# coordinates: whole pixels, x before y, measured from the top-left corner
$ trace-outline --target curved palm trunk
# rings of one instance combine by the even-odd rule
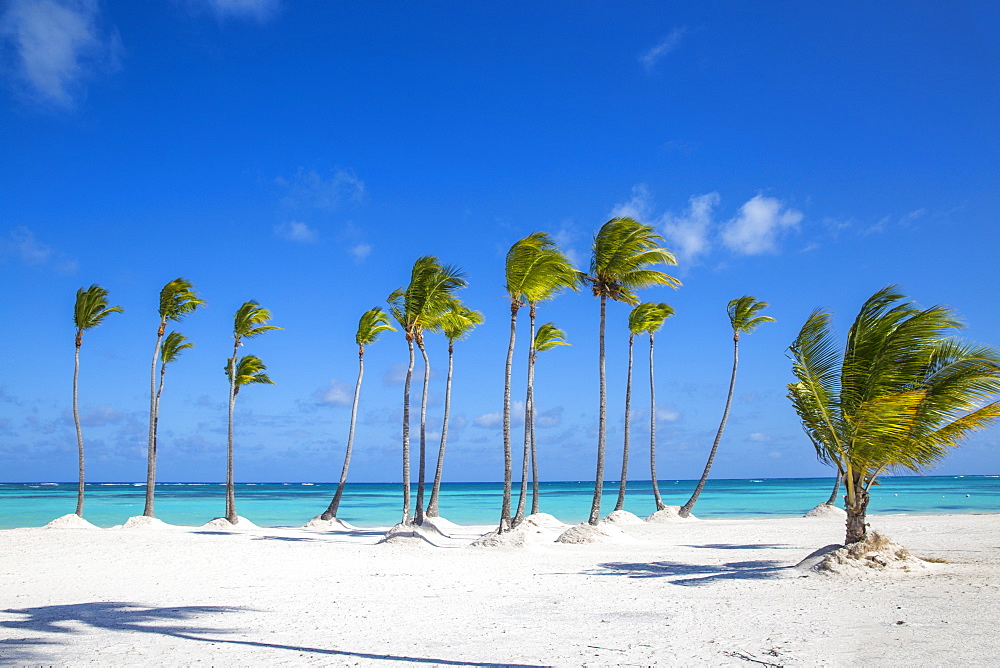
[[[625,400],[624,429],[624,440],[621,478],[617,500],[614,511],[623,510],[626,492],[630,438],[630,408],[632,379],[634,335],[630,334],[629,340],[628,359],[627,380]]]
[[[430,517],[439,517],[439,499],[448,429],[450,410],[453,369],[453,342],[449,340],[449,353],[444,410],[441,439],[439,449],[434,480],[431,494],[425,514]]]
[[[599,520],[603,487],[606,433],[606,388],[605,353],[606,295],[602,295],[600,305],[599,350],[599,413],[597,467],[595,479],[595,486],[590,515],[588,520],[589,524],[596,526]]]
[[[237,391],[236,384],[236,360],[238,352],[239,342],[234,345],[233,357],[230,361],[230,382],[228,426],[227,469],[226,496],[226,519],[231,523],[235,524],[238,520],[235,501],[233,465],[234,421],[234,414]]]
[[[869,495],[863,484],[862,474],[858,472],[853,472],[849,469],[845,477],[846,492],[845,499],[845,509],[847,513],[845,545],[847,545],[864,540],[867,534],[866,512],[869,499]]]
[[[165,319],[161,319],[151,364],[150,405],[150,418],[147,454],[147,473],[145,503],[143,515],[149,517],[155,517],[154,506],[156,467],[157,423],[158,397],[156,390],[156,379],[157,363],[160,353],[160,348],[165,328]]]
[[[662,510],[667,507],[662,501],[658,485],[658,480],[656,470],[655,432],[656,424],[656,408],[653,354],[654,347],[653,334],[650,332],[649,366],[650,392],[650,459],[651,481],[656,510]]]
[[[423,524],[424,514],[423,506],[424,500],[425,474],[426,464],[426,414],[430,371],[429,360],[422,338],[418,338],[417,343],[422,355],[424,364],[424,373],[421,402],[419,462],[415,523],[419,525]]]
[[[842,474],[838,469],[837,475],[835,477],[835,484],[829,498],[826,502],[826,505],[830,505],[832,506],[836,504],[836,498],[840,489]]]
[[[539,485],[535,431],[533,387],[530,392],[529,399],[531,407],[532,417],[532,421],[530,429],[531,447],[532,494],[532,505],[531,514],[537,514],[539,511]]]
[[[410,388],[414,363],[414,352],[412,339],[408,338],[409,362],[404,387],[403,421],[402,428],[402,465],[403,487],[403,509],[401,522],[405,524],[410,521],[410,490],[409,415],[409,402]]]
[[[360,390],[364,372],[363,356],[364,352],[363,346],[359,346],[359,371],[354,394],[348,440],[343,467],[336,492],[329,506],[320,517],[324,520],[329,520],[336,517],[345,486],[352,452]]]
[[[534,418],[532,403],[535,355],[534,345],[536,308],[533,303],[529,310],[530,332],[529,341],[528,365],[524,425],[524,441],[520,490],[518,503],[513,523],[516,527],[523,519],[526,506],[528,483],[529,464],[531,449],[531,434]]]
[[[161,365],[160,370],[160,379],[156,394],[154,426],[154,435],[158,433],[158,425],[160,400],[165,382],[165,375],[166,365]],[[154,438],[154,449],[158,441]],[[154,473],[155,471],[155,462],[154,464]]]
[[[501,533],[509,530],[511,526],[511,517],[510,512],[512,489],[512,452],[510,438],[510,418],[511,402],[510,397],[512,368],[516,329],[516,319],[519,306],[516,302],[511,304],[511,320],[508,351],[506,360],[503,410],[504,483],[500,523],[498,528]]]
[[[75,363],[73,381],[73,413],[78,445],[78,474],[79,478],[78,489],[77,504],[75,513],[82,517],[84,502],[84,447],[78,407],[78,390],[79,358],[80,348],[82,344],[82,335],[78,334],[76,339],[75,356]]]
[[[733,396],[738,364],[738,343],[739,337],[737,332],[734,336],[734,360],[730,384],[726,403],[722,419],[703,473],[691,497],[679,511],[679,516],[688,517],[705,485],[726,424]]]

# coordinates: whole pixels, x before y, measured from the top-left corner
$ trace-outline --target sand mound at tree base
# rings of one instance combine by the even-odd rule
[[[526,548],[545,543],[554,543],[558,533],[550,527],[539,526],[528,516],[519,525],[506,532],[501,533],[496,530],[482,536],[471,543],[470,547],[491,548]]]
[[[557,537],[556,542],[567,544],[606,543],[633,543],[637,541],[624,533],[621,529],[612,524],[603,524],[596,526],[584,523],[570,528]]]
[[[895,543],[882,533],[872,531],[861,541],[835,550],[827,554],[810,569],[818,573],[837,575],[863,575],[876,572],[918,572],[928,568],[926,563],[910,554],[906,549]]]
[[[568,526],[550,514],[540,512],[526,516],[522,522],[537,527],[557,529],[561,529]]]
[[[65,515],[55,519],[45,525],[45,528],[61,528],[84,529],[93,529],[100,528],[79,516],[74,513]]]
[[[435,546],[435,545],[422,527],[409,523],[400,523],[393,526],[378,542],[379,545],[386,544],[398,545]]]
[[[622,525],[636,525],[645,523],[643,520],[631,512],[623,510],[617,510],[608,514],[603,521],[608,523]]]
[[[238,515],[236,523],[230,523],[225,517],[215,518],[202,526],[201,528],[230,530],[237,529],[255,529],[259,527],[249,520]]]
[[[841,520],[846,518],[846,511],[843,509],[831,504],[822,503],[818,505],[806,513],[803,517],[813,518],[817,517],[826,518],[836,518]]]
[[[679,516],[680,506],[667,506],[663,509],[655,512],[646,518],[646,521],[652,523],[666,523],[688,521],[697,519],[694,515],[690,515],[686,518]]]
[[[171,529],[176,527],[154,517],[140,516],[134,516],[129,518],[121,528],[127,529],[158,530]]]
[[[455,524],[441,517],[433,517],[425,516],[420,527],[426,531],[437,534],[446,538],[450,538],[448,530],[458,527]]]
[[[328,520],[323,520],[319,515],[309,520],[302,528],[332,531],[352,531],[357,528],[340,519],[335,517]]]

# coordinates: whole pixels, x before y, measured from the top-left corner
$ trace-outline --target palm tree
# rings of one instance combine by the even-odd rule
[[[534,363],[530,367],[531,372],[529,376],[527,403],[529,407],[527,414],[530,425],[529,430],[531,445],[532,504],[531,514],[539,513],[539,487],[535,431],[535,414],[533,384]],[[537,358],[537,353],[547,351],[561,345],[570,345],[565,339],[565,332],[557,327],[551,322],[541,324],[535,335],[531,355]],[[522,481],[522,487],[526,483]]]
[[[606,304],[609,299],[634,305],[639,302],[634,290],[659,285],[667,285],[675,288],[681,285],[679,280],[652,268],[658,264],[675,265],[676,261],[672,253],[658,245],[664,241],[653,229],[630,218],[618,217],[606,222],[594,238],[590,272],[586,279],[591,284],[593,294],[600,298],[599,363],[600,392],[599,407],[597,468],[592,506],[588,522],[595,526],[599,520],[603,486],[606,440],[606,392],[605,347]]]
[[[673,315],[673,308],[664,303],[643,303],[634,307],[629,315],[629,347],[625,405],[622,471],[615,511],[623,510],[626,493],[630,438],[630,411],[634,339],[637,334],[649,332],[651,349],[653,333],[661,327],[666,318]],[[659,505],[660,501],[655,475],[655,459],[651,459],[653,476],[654,497]],[[651,403],[651,430],[655,430],[655,403]],[[651,439],[651,454],[655,452]]]
[[[661,309],[658,315],[661,323],[657,324],[655,319],[650,319],[649,338],[650,415],[650,462],[651,482],[656,510],[662,510],[666,508],[661,497],[658,485],[658,477],[656,471],[656,452],[655,448],[656,420],[657,414],[654,375],[654,334],[659,328],[664,320],[674,314],[673,308],[666,304],[660,304]]]
[[[160,353],[160,378],[156,392],[153,410],[154,420],[153,426],[154,432],[154,452],[156,447],[158,436],[159,406],[164,384],[167,366],[177,359],[183,351],[193,347],[192,343],[188,342],[187,337],[177,332],[173,331],[168,334],[161,344]],[[148,502],[150,511],[152,511],[151,498]],[[150,514],[146,516],[154,516]]]
[[[692,495],[686,503],[679,509],[678,514],[682,517],[688,517],[707,481],[728,417],[734,392],[738,363],[738,343],[742,333],[751,333],[761,324],[765,322],[775,322],[774,318],[756,315],[769,305],[765,301],[757,301],[755,297],[747,295],[730,301],[727,310],[733,332],[734,358],[730,384],[724,411],[713,445],[701,477]]]
[[[157,416],[159,394],[156,391],[156,375],[158,361],[162,360],[163,349],[161,349],[167,321],[179,321],[199,307],[204,305],[204,301],[199,298],[193,290],[190,282],[180,277],[168,283],[161,289],[159,304],[160,319],[151,367],[150,402],[150,415],[147,457],[147,473],[145,506],[143,516],[155,517],[154,508],[155,480],[156,476]]]
[[[400,325],[405,335],[409,351],[409,361],[404,388],[403,425],[402,429],[403,489],[403,524],[410,522],[409,423],[409,393],[414,361],[414,342],[420,348],[424,361],[424,382],[421,407],[419,468],[418,477],[418,495],[415,521],[419,524],[423,521],[423,493],[426,457],[426,437],[425,433],[427,389],[430,371],[429,362],[423,344],[423,335],[426,330],[435,330],[440,327],[439,320],[442,315],[459,302],[451,293],[467,284],[462,271],[453,265],[440,265],[436,257],[426,256],[417,259],[414,264],[409,285],[405,288],[400,288],[389,295],[390,312]]]
[[[905,299],[893,285],[877,292],[864,303],[849,331],[843,354],[837,351],[829,313],[814,310],[790,348],[796,382],[789,385],[789,397],[821,459],[844,472],[846,523],[845,545],[864,540],[869,489],[883,472],[905,470],[922,472],[932,467],[966,436],[994,423],[1000,416],[1000,403],[994,399],[1000,391],[1000,350],[960,341],[951,334],[962,327],[952,310],[939,305],[923,310]]]
[[[373,344],[383,332],[396,331],[389,323],[387,315],[381,307],[376,306],[363,313],[360,319],[355,339],[358,349],[359,371],[354,394],[348,440],[345,457],[340,479],[334,496],[328,507],[320,517],[324,520],[329,520],[336,517],[345,486],[353,447],[357,411],[361,385],[364,373],[364,360],[365,346]]]
[[[272,318],[269,310],[260,306],[258,302],[251,300],[241,305],[235,314],[233,334],[234,340],[233,356],[228,360],[227,375],[230,381],[228,426],[226,510],[226,519],[234,525],[238,520],[235,503],[233,468],[233,419],[236,396],[241,385],[239,380],[246,379],[244,383],[272,383],[262,372],[265,368],[258,358],[249,355],[238,361],[238,352],[243,340],[257,337],[268,331],[277,330],[282,328],[266,324]],[[242,364],[244,360],[249,360],[245,369],[238,368],[238,364]],[[256,364],[260,364],[260,368],[255,370]]]
[[[442,430],[435,474],[431,495],[426,510],[426,515],[430,517],[439,517],[439,499],[449,422],[453,368],[454,341],[465,339],[474,327],[484,322],[484,317],[482,313],[460,304],[452,308],[440,318],[440,329],[448,341],[448,352],[449,356]]]
[[[504,532],[511,528],[512,452],[510,436],[511,406],[511,378],[516,330],[516,319],[519,309],[527,303],[531,304],[531,317],[533,325],[537,303],[553,297],[565,287],[575,288],[581,279],[581,274],[574,269],[549,236],[543,232],[536,232],[514,243],[507,253],[505,267],[506,291],[510,300],[511,320],[509,341],[505,372],[503,416],[503,441],[505,465],[503,498],[499,531]],[[525,457],[528,456],[528,436],[526,435]]]
[[[108,314],[124,312],[122,306],[108,306],[106,289],[95,284],[85,290],[81,288],[77,290],[74,312],[74,323],[76,328],[75,343],[75,363],[73,381],[73,413],[78,446],[79,481],[76,514],[82,517],[84,502],[84,447],[78,405],[79,356],[84,332],[99,325]]]

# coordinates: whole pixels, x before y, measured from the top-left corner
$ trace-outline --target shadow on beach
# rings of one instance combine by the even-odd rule
[[[786,563],[772,560],[751,560],[731,562],[717,565],[709,565],[664,561],[642,563],[612,562],[599,564],[600,570],[590,572],[597,575],[618,575],[634,578],[673,578],[669,583],[682,586],[697,586],[706,585],[721,580],[749,580],[770,578],[795,567]]]
[[[221,636],[235,632],[191,623],[200,616],[253,611],[245,607],[222,606],[149,607],[128,602],[94,602],[62,605],[55,605],[3,610],[3,615],[21,615],[24,619],[0,621],[0,628],[34,634],[53,634],[56,638],[34,637],[7,638],[0,640],[0,661],[7,664],[48,662],[37,649],[71,643],[71,635],[97,630],[132,633],[151,633],[187,640],[217,644],[229,644],[311,654],[370,660],[379,660],[440,665],[469,665],[486,666],[499,665],[528,667],[536,664],[497,664],[386,654],[377,654],[330,648],[320,648],[253,641]]]

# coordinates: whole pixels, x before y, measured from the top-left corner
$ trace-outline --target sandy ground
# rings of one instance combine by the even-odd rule
[[[37,528],[0,531],[0,665],[378,665],[401,664],[460,665],[995,665],[1000,651],[1000,515],[872,516],[871,524],[920,557],[944,560],[916,573],[884,573],[855,576],[827,575],[794,568],[812,550],[843,540],[843,521],[833,518],[698,521],[619,525],[627,540],[592,544],[557,544],[543,531],[521,548],[477,548],[468,545],[492,527],[454,527],[425,541],[377,544],[385,530],[164,528],[78,529]]]

